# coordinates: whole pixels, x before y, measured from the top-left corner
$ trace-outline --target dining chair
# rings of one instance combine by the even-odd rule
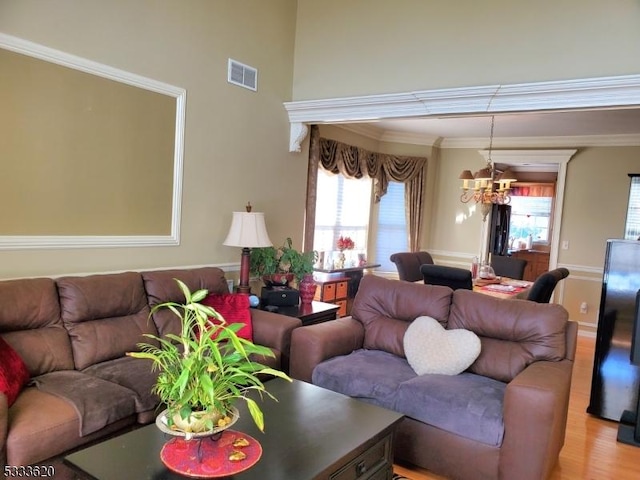
[[[470,270],[461,268],[438,265],[423,264],[420,268],[423,278],[425,284],[448,286],[454,290],[459,289],[465,289],[472,290],[473,288],[472,275]]]
[[[390,256],[390,260],[395,264],[399,275],[399,279],[405,281],[414,282],[422,280],[423,276],[420,270],[421,265],[434,263],[432,256],[427,251],[419,251],[417,252],[401,252],[395,253]]]
[[[496,255],[492,254],[491,259],[491,266],[493,267],[494,271],[497,276],[502,276],[514,279],[522,280],[524,277],[524,271],[527,264],[527,260],[506,256]]]
[[[552,294],[559,281],[569,276],[569,270],[561,267],[541,274],[534,282],[526,299],[539,303],[549,303]]]

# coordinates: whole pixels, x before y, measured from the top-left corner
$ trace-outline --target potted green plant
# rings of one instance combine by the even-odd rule
[[[255,424],[262,432],[264,428],[263,414],[256,401],[246,395],[251,391],[265,393],[272,398],[258,375],[271,375],[292,381],[285,373],[265,366],[250,359],[250,355],[273,357],[273,352],[266,347],[257,345],[236,335],[242,324],[227,324],[222,316],[212,308],[198,303],[206,297],[208,290],[199,290],[192,293],[182,281],[175,279],[186,299],[184,304],[166,302],[153,307],[151,314],[162,308],[167,308],[181,319],[181,335],[168,334],[162,338],[149,334],[145,334],[159,344],[139,343],[140,351],[127,353],[131,357],[149,359],[159,374],[153,390],[167,407],[166,419],[170,428],[190,433],[201,431],[210,431],[216,427],[223,428],[230,422],[233,403],[237,400],[245,401]],[[216,319],[216,323],[210,322],[210,318]]]
[[[266,284],[288,284],[294,277],[299,284],[306,274],[311,274],[313,271],[313,267],[318,255],[316,251],[300,252],[292,247],[292,242],[291,238],[287,238],[284,244],[280,248],[270,247],[255,248],[251,250],[250,265],[250,273],[255,276],[261,276]]]

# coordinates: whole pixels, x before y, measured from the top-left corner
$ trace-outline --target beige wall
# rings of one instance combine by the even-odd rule
[[[595,148],[580,149],[568,164],[561,240],[569,240],[569,250],[560,250],[559,261],[566,264],[575,264],[603,268],[606,240],[612,238],[623,238],[626,218],[630,180],[627,174],[640,172],[640,147],[623,147]]]
[[[257,211],[265,211],[270,236],[274,240],[291,236],[297,245],[301,243],[305,189],[306,161],[301,155],[288,153],[288,119],[282,103],[291,99],[296,0],[258,0],[216,1],[200,0],[156,2],[51,0],[46,2],[27,0],[0,0],[0,32],[17,37],[186,89],[187,93],[181,238],[181,246],[149,248],[76,249],[0,251],[0,278],[186,265],[239,263],[239,249],[222,246],[234,210],[242,210],[247,201],[251,201]],[[228,57],[258,68],[258,93],[227,84]]]
[[[32,236],[63,235],[167,235],[171,234],[176,113],[175,98],[0,48],[0,131],[4,141],[0,141],[0,157],[3,161],[0,189],[3,200],[0,204],[0,235]]]
[[[634,0],[607,2],[600,0],[541,0],[534,2],[506,0],[348,0],[299,0],[295,50],[294,100],[301,100],[479,85],[506,84],[630,74],[637,74],[640,55],[640,3]]]

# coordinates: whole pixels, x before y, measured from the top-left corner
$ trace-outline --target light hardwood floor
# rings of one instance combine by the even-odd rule
[[[560,454],[559,462],[548,480],[640,480],[640,448],[616,442],[618,423],[598,418],[585,413],[589,402],[595,338],[579,337],[571,389],[565,445]],[[442,478],[422,469],[396,465],[394,469],[397,473],[405,475],[412,480],[442,480]]]

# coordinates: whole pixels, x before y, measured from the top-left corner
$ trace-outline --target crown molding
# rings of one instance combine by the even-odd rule
[[[597,147],[617,147],[640,146],[640,134],[621,134],[619,135],[604,135],[537,137],[513,137],[493,138],[493,148],[574,148]],[[433,147],[437,146],[441,148],[471,148],[475,149],[488,148],[489,137],[476,137],[444,138],[413,133],[384,130],[368,124],[353,123],[355,124],[337,124],[338,127],[377,141],[421,145]]]
[[[443,115],[458,115],[597,108],[635,106],[640,105],[640,75],[621,76],[529,83],[430,90],[400,93],[287,102],[283,104],[287,111],[292,128],[291,137],[292,149],[299,148],[299,124],[337,123],[371,121],[382,119],[420,117]],[[558,143],[558,139],[554,138],[553,146],[566,146]],[[294,129],[298,143],[294,144]],[[426,144],[424,139],[418,144]],[[407,140],[412,137],[403,135]],[[395,138],[391,134],[386,138]],[[537,146],[542,146],[540,139]]]
[[[369,124],[359,123],[354,123],[352,124],[339,124],[335,126],[342,129],[371,139],[380,141],[382,139],[382,135],[385,131]]]
[[[493,138],[493,148],[568,148],[632,146],[640,146],[640,135],[634,134],[625,134],[623,135],[594,135],[582,136],[536,137],[521,137]],[[488,148],[488,138],[452,138],[442,140],[441,148]]]

